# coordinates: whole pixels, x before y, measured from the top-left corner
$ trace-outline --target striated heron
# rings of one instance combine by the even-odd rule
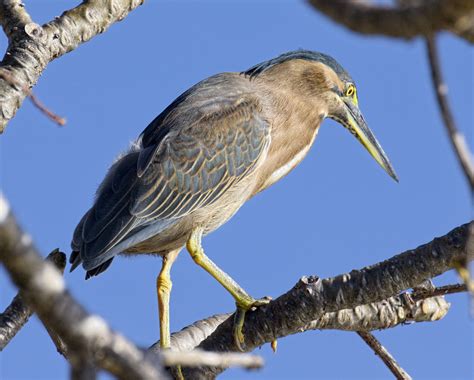
[[[199,82],[181,95],[149,124],[129,150],[118,158],[111,167],[99,188],[93,205],[82,218],[74,233],[72,244],[71,271],[81,264],[87,272],[86,279],[105,271],[118,253],[131,254],[148,253],[161,256],[163,262],[161,271],[157,278],[161,347],[170,347],[169,312],[169,300],[171,288],[170,269],[180,250],[186,246],[194,261],[212,275],[234,297],[237,307],[234,326],[234,340],[240,349],[244,341],[242,330],[246,310],[267,303],[268,299],[254,299],[205,255],[201,243],[202,236],[216,229],[232,217],[245,202],[286,175],[304,158],[314,141],[323,120],[328,117],[337,121],[351,132],[390,176],[398,180],[386,155],[365,121],[359,109],[356,86],[348,73],[331,56],[311,51],[300,50],[286,53],[268,61],[256,65],[241,73],[221,73]]]

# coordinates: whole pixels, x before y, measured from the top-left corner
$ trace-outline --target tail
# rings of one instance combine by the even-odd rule
[[[113,258],[111,258],[103,263],[96,267],[91,270],[88,270],[86,273],[85,280],[89,279],[91,277],[96,276],[103,272],[104,271],[109,267],[113,260]],[[79,251],[72,251],[70,257],[69,261],[71,265],[70,272],[74,271],[82,262]]]

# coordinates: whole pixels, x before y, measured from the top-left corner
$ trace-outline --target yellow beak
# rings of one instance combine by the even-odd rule
[[[340,121],[359,141],[367,150],[378,163],[394,180],[398,182],[398,178],[387,156],[373,133],[369,128],[365,120],[358,107],[350,100],[343,99],[345,106],[345,113]]]

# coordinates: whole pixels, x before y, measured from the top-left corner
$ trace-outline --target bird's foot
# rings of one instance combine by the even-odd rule
[[[266,297],[259,299],[254,299],[250,297],[236,302],[237,308],[236,312],[234,316],[234,320],[233,331],[234,341],[238,349],[243,352],[245,351],[245,339],[244,335],[242,331],[245,319],[246,312],[250,310],[254,310],[258,307],[266,305],[271,302],[271,297]]]

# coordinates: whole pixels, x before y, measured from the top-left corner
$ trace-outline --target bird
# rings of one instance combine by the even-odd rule
[[[72,240],[71,271],[81,264],[86,271],[86,280],[107,270],[116,255],[152,254],[162,258],[162,266],[156,281],[160,327],[160,345],[162,349],[170,349],[169,304],[172,285],[170,271],[179,253],[185,246],[195,263],[212,275],[232,296],[236,303],[233,336],[237,349],[244,349],[245,338],[242,332],[246,311],[269,303],[269,298],[254,299],[204,253],[202,238],[225,223],[251,198],[282,179],[302,161],[313,144],[323,121],[327,118],[333,119],[349,131],[392,178],[398,182],[398,178],[387,156],[360,112],[356,84],[346,70],[330,55],[308,50],[294,50],[255,65],[242,72],[226,72],[214,75],[197,83],[179,96],[146,127],[129,149],[115,160],[98,189],[92,206],[84,215],[75,229]]]

